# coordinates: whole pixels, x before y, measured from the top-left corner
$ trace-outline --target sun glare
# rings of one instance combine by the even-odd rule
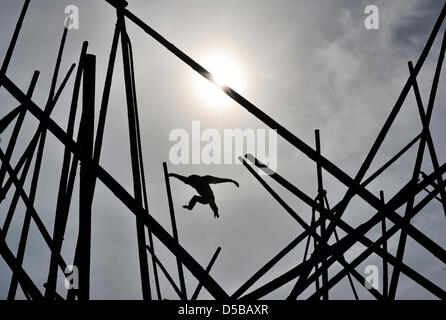
[[[220,55],[220,56],[215,55],[208,58],[201,62],[203,67],[207,69],[213,76],[214,81],[220,86],[226,85],[237,91],[242,90],[242,79],[240,69],[232,59]],[[220,88],[216,86],[200,75],[195,74],[195,83],[198,94],[204,101],[204,103],[210,106],[221,107],[227,106],[231,100]]]

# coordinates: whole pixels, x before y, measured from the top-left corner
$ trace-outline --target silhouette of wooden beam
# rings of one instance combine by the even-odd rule
[[[30,207],[34,206],[34,202],[36,196],[42,161],[46,139],[46,130],[42,130],[40,136],[32,178],[29,197]],[[67,29],[64,28],[62,38],[60,43],[58,55],[53,74],[50,91],[45,109],[47,110],[55,106],[55,89],[63,51],[67,33]],[[29,230],[31,222],[31,213],[26,213],[23,224],[17,254],[17,262],[21,265],[23,262],[24,256],[26,248]],[[11,300],[15,298],[18,283],[18,279],[13,274],[8,295],[8,299]],[[62,90],[63,89],[71,74],[74,68],[72,64],[61,86]],[[30,210],[29,206],[27,210],[28,211]]]
[[[141,164],[139,160],[136,121],[135,115],[136,111],[134,91],[134,84],[132,79],[131,60],[129,49],[129,41],[127,36],[124,17],[122,15],[121,10],[118,13],[118,21],[117,23],[121,31],[121,42],[124,71],[125,89],[126,93],[128,120],[132,168],[133,180],[133,185],[135,200],[143,207],[142,189],[141,172]],[[150,277],[148,267],[148,262],[146,250],[145,228],[139,216],[136,216],[136,222],[137,240],[139,259],[141,283],[143,299],[147,301],[152,299],[150,287]]]
[[[424,109],[416,80],[416,75],[411,62],[409,65],[410,76],[412,81],[418,108],[422,122],[423,130],[413,171],[412,179],[417,179],[420,173],[422,163],[426,144],[428,140],[432,143],[430,147],[434,146],[430,138],[429,125],[435,101],[436,94],[443,64],[444,57],[446,49],[446,32],[444,32],[439,56],[431,89],[430,96],[426,112],[424,114]],[[392,275],[389,290],[389,298],[393,300],[395,297],[400,272],[398,268],[394,268]],[[402,230],[399,240],[397,251],[397,259],[402,262],[403,259],[407,237],[406,231]],[[435,151],[431,148],[431,154],[432,162],[437,173],[439,164],[435,155]],[[410,197],[404,215],[406,217],[412,208],[415,198]],[[446,194],[443,188],[441,195],[442,200],[446,201]],[[443,180],[439,174],[438,177],[439,185],[443,187]],[[446,216],[446,202],[443,203],[444,212]]]
[[[401,228],[404,229],[410,226],[410,219],[422,210],[423,207],[429,203],[433,196],[429,195],[421,201],[403,221],[397,223],[391,228],[380,238],[373,243],[360,255],[353,261],[350,264],[349,268],[345,269],[339,273],[329,281],[329,289],[342,279],[345,275],[344,271],[357,266],[369,256],[371,252],[380,246],[382,242],[389,238]],[[443,299],[446,297],[446,293],[439,287],[401,262],[396,258],[390,255],[386,255],[388,261],[401,270],[405,269],[404,273],[416,282],[435,295]],[[339,242],[331,247],[331,256],[328,264],[332,264],[335,260],[336,255],[338,254],[337,247],[343,246],[345,243],[349,242],[353,244],[359,236],[369,231],[380,217],[376,215],[373,218],[356,228],[357,234],[348,235]],[[387,203],[387,206],[399,206],[399,201],[398,196],[396,196]],[[307,280],[308,284],[312,283],[310,278],[317,275],[313,275]],[[422,184],[420,184],[415,187],[417,187],[417,191],[419,191]],[[303,284],[299,291],[304,291],[304,286]],[[320,293],[314,293],[315,297],[320,295]]]
[[[65,146],[64,151],[63,161],[59,185],[56,207],[53,236],[56,252],[60,253],[65,233],[74,185],[74,181],[78,162],[74,157],[71,162],[71,154]],[[74,85],[67,127],[67,135],[72,138],[73,134],[78,104],[81,82],[84,66],[84,62],[87,51],[88,43],[84,41],[81,51],[76,75]],[[45,294],[45,298],[51,298],[56,290],[57,280],[57,269],[56,254],[51,254],[47,283]],[[74,293],[75,289],[68,291]]]
[[[50,250],[53,250],[53,241],[50,236],[38,214],[35,209],[31,204],[29,198],[25,192],[23,188],[23,184],[20,183],[17,178],[13,173],[13,171],[9,163],[4,161],[5,157],[3,152],[0,147],[0,161],[6,163],[7,174],[8,173],[12,179],[15,186],[19,191],[20,196],[28,210],[26,212],[30,214],[36,225],[43,238]],[[65,270],[66,264],[62,257],[59,254],[58,263],[62,270]],[[0,234],[4,234],[2,231]]]
[[[308,231],[316,240],[320,241],[321,237],[316,233],[316,228],[312,228],[290,207],[259,175],[246,161],[246,160],[241,157],[239,159],[242,163],[248,170],[271,195],[290,215],[294,220],[296,220],[303,229]],[[323,222],[321,221],[320,225]]]
[[[307,244],[309,244],[309,240],[312,239],[313,239],[313,251],[315,250],[317,245],[318,239],[314,238],[313,236],[312,238],[310,233],[308,236],[308,240]],[[314,224],[316,220],[316,211],[313,207],[312,209],[312,222],[311,226],[314,226]],[[317,292],[320,288],[320,279],[318,278],[316,278],[314,282],[315,284],[315,289]],[[308,253],[308,248],[307,246],[304,255],[304,261],[306,261]],[[314,266],[315,271],[318,271],[319,269],[319,265],[317,262]],[[323,222],[320,217],[320,219],[319,220],[321,225]],[[322,239],[320,238],[319,238],[320,241]]]
[[[30,142],[22,155],[17,163],[17,164],[13,170],[15,177],[18,173],[22,167],[28,157],[33,154],[37,145],[38,140],[43,129],[44,128],[40,122],[39,126]],[[73,70],[74,70],[75,64],[72,64],[66,75],[64,79],[60,85],[54,98],[51,103],[47,103],[44,111],[45,115],[49,117],[53,110],[56,104],[68,81]],[[0,191],[0,199],[4,198],[12,184],[11,178],[9,178],[2,189]]]
[[[79,226],[78,245],[76,249],[79,253],[79,258],[77,266],[79,270],[79,290],[78,294],[79,300],[89,300],[90,294],[91,234],[91,210],[93,198],[94,171],[89,164],[81,162],[80,170],[79,195]],[[91,157],[93,156],[94,124],[95,96],[95,87],[96,57],[88,53],[85,57],[83,72],[83,94],[82,115],[79,127],[79,144],[83,151]]]
[[[337,216],[341,217],[346,206],[352,197],[357,194],[374,207],[379,205],[380,201],[366,190],[360,187],[359,184],[373,160],[398,113],[410,89],[412,84],[409,77],[391,113],[379,134],[355,179],[354,180],[327,159],[317,154],[317,152],[297,137],[247,100],[236,92],[227,86],[217,86],[235,101],[271,128],[277,130],[277,133],[306,155],[311,159],[319,163],[326,170],[349,188]],[[126,9],[122,9],[122,3],[115,0],[105,0],[110,4],[121,9],[124,15],[132,21],[153,38],[197,72],[204,77],[216,85],[213,79],[212,74],[168,41],[158,33]],[[415,75],[419,72],[426,59],[440,28],[446,14],[446,4],[445,4],[415,67]],[[326,234],[328,238],[334,230],[334,224],[328,226]]]
[[[320,163],[316,163],[317,174],[318,192],[319,197],[315,200],[323,207],[324,206],[323,197],[324,189],[323,185],[322,170]],[[323,271],[322,276],[322,282],[323,286],[326,286],[328,279],[328,270],[326,266],[326,259],[323,259],[322,262],[321,267]],[[315,136],[316,152],[321,156],[320,138],[320,134],[319,130],[315,130]],[[325,216],[321,214],[321,224],[320,228],[321,236],[323,239],[325,238],[326,220]],[[329,300],[329,294],[327,290],[322,296],[323,300]],[[326,242],[328,244],[328,238]]]
[[[302,233],[279,252],[263,266],[252,276],[238,289],[232,294],[231,299],[237,299],[243,295],[243,294],[275,265],[286,255],[298,245],[307,235],[306,233]]]
[[[135,216],[140,216],[148,228],[151,228],[153,234],[175,255],[180,258],[182,262],[196,278],[201,280],[204,286],[214,298],[225,300],[229,298],[227,294],[218,284],[213,278],[208,275],[205,271],[192,257],[185,249],[180,246],[158,222],[149,215],[144,214],[144,208],[137,204],[132,196],[105,170],[99,165],[94,164],[97,176],[112,193],[125,205],[126,205]],[[5,75],[3,81],[5,89],[17,100],[27,106],[27,108],[60,142],[69,147],[70,151],[82,161],[93,161],[84,155],[78,144],[65,134],[63,129],[50,118],[30,99]]]
[[[388,262],[392,262],[393,259],[395,264],[398,264],[399,269],[427,290],[438,297],[442,299],[446,299],[446,293],[443,289],[439,287],[410,268],[403,264],[399,264],[399,260],[391,256],[393,258]],[[398,223],[389,229],[386,233],[362,253],[353,261],[351,263],[351,267],[357,266],[369,256],[376,246],[380,246],[382,242],[388,239],[399,230],[401,226]],[[429,194],[416,206],[414,208],[409,216],[405,218],[404,224],[408,224],[411,218],[421,211],[423,207],[427,205],[433,198],[434,194]],[[345,269],[341,271],[329,281],[329,288],[330,288],[340,281],[345,274]],[[440,192],[437,189],[435,193]]]
[[[98,124],[96,135],[95,145],[94,152],[94,158],[97,163],[99,163],[101,154],[103,138],[105,127],[106,118],[111,88],[113,76],[115,62],[120,33],[120,29],[117,22],[114,32],[111,49],[110,51],[104,87],[101,102]]]
[[[26,113],[26,108],[20,114],[16,122],[10,139],[8,143],[7,149],[5,155],[5,162],[9,162],[11,158],[23,121]],[[20,196],[18,190],[15,190],[12,200],[9,206],[8,212],[5,219],[2,230],[3,237],[6,238],[9,228],[11,222]],[[0,172],[0,202],[5,198],[6,194],[1,187],[3,184],[3,180],[6,173],[6,164],[2,161]],[[35,71],[32,78],[30,85],[28,89],[27,96],[31,98],[33,92],[39,75],[39,71]],[[32,157],[28,157],[26,162],[25,167],[21,174],[20,183],[23,184],[26,178],[27,173],[29,167],[31,163]]]
[[[435,174],[439,169],[440,165],[439,164],[438,158],[430,131],[429,127],[429,123],[430,119],[424,110],[423,104],[417,81],[418,80],[414,79],[414,86],[413,86],[416,97],[417,104],[420,116],[421,121],[423,126],[423,131],[431,158]],[[446,194],[444,182],[442,177],[439,173],[436,178],[440,189],[439,190],[441,198],[441,202],[443,206],[443,210],[446,216]],[[408,62],[409,70],[413,74],[413,66],[412,62]],[[435,86],[438,86],[438,84],[440,73],[438,70],[438,79]],[[445,32],[444,45],[446,47],[446,34]],[[443,47],[443,59],[444,57],[445,47]],[[431,111],[429,114],[433,113]]]
[[[166,162],[163,162],[163,169],[165,180],[167,194],[172,228],[172,233],[173,237],[178,244],[179,240],[178,233],[176,223],[175,214],[172,197],[168,170]],[[180,284],[182,295],[185,300],[187,300],[187,293],[185,283],[183,270],[182,266],[181,261],[177,255],[177,265]]]
[[[141,182],[142,196],[143,204],[147,211],[147,214],[149,214],[149,208],[145,177],[143,157],[139,115],[137,104],[136,91],[135,74],[133,56],[133,51],[131,42],[124,28],[123,39],[125,36],[128,46],[129,56],[130,60],[129,62],[133,97],[134,103],[134,115],[136,134],[136,140],[138,152],[139,168],[141,178]],[[154,275],[157,294],[158,300],[162,299],[159,282],[157,268],[156,264],[152,258],[152,263]],[[155,250],[152,232],[148,228],[148,233],[149,243],[155,255]]]
[[[48,104],[55,99],[54,98],[54,97],[57,81],[58,76],[61,62],[65,44],[68,31],[68,29],[64,27],[63,30],[62,38],[60,43],[59,50],[56,60],[55,68],[54,70],[52,79],[49,93],[48,98]]]
[[[393,109],[360,169],[354,179],[350,177],[328,160],[321,156],[317,146],[314,150],[277,123],[267,115],[228,87],[223,87],[223,91],[270,127],[277,129],[279,134],[310,158],[316,162],[318,173],[318,191],[323,190],[322,183],[322,167],[349,188],[341,202],[332,209],[326,208],[323,201],[310,199],[310,203],[313,210],[318,210],[321,214],[321,218],[311,226],[307,226],[307,230],[313,230],[317,225],[321,225],[321,235],[315,250],[316,255],[301,264],[299,270],[295,275],[300,277],[290,297],[297,296],[306,286],[322,276],[322,287],[312,297],[316,298],[322,296],[328,300],[328,291],[342,276],[328,280],[327,268],[345,253],[351,243],[371,241],[365,237],[366,229],[380,222],[385,223],[386,214],[395,225],[388,231],[383,230],[382,241],[386,241],[385,236],[400,229],[412,237],[441,260],[445,259],[445,251],[409,223],[410,219],[401,218],[394,210],[405,203],[410,207],[414,204],[409,202],[417,194],[417,190],[424,190],[427,185],[434,183],[433,178],[438,180],[436,191],[428,195],[425,199],[436,196],[439,191],[443,200],[444,187],[441,175],[445,167],[440,167],[438,162],[433,174],[417,185],[412,184],[402,190],[386,205],[366,189],[365,184],[373,175],[367,180],[361,183],[401,107],[411,86],[417,83],[415,79],[423,64],[430,50],[445,16],[446,4],[413,71]],[[93,190],[96,176],[134,213],[143,231],[138,234],[144,233],[144,228],[148,227],[150,245],[155,256],[151,235],[152,227],[154,234],[177,256],[177,264],[182,267],[183,262],[192,273],[208,290],[213,296],[227,298],[226,294],[201,266],[179,245],[178,239],[173,239],[148,213],[147,199],[138,199],[137,192],[132,198],[99,164],[96,149],[101,143],[94,145],[95,151],[90,153],[83,150],[82,143],[77,143],[51,120],[47,114],[34,105],[29,97],[23,97],[23,93],[7,78],[5,74],[0,74],[0,84],[4,83],[8,91],[35,116],[39,119],[40,123],[45,129],[49,129],[66,147],[66,153],[72,152],[73,160],[68,180],[74,183],[75,165],[78,160],[91,170]],[[132,173],[138,172],[139,181],[134,179],[134,183],[139,183],[140,191],[139,195],[144,196],[145,192],[144,174],[142,161],[141,144],[139,137],[138,120],[134,78],[132,74],[131,44],[128,40],[121,39],[123,52],[126,86],[126,94],[128,103],[130,136],[132,155]],[[125,9],[126,1],[106,0],[118,9],[119,24],[124,26],[123,30],[125,35],[124,16],[136,23],[158,41],[203,76],[211,80],[212,75],[131,13]],[[351,229],[341,218],[349,202],[357,194],[378,211],[359,231]],[[444,292],[408,267],[389,254],[378,246],[369,252],[380,252],[384,260],[388,258],[389,262],[395,264],[394,274],[399,268],[407,275],[438,296],[443,297]],[[328,240],[333,232],[337,238],[336,229],[339,225],[347,232],[347,236],[329,248],[334,248],[336,254],[330,254],[327,250]],[[20,186],[20,180],[17,184],[18,171],[13,177],[8,180],[6,191],[13,182],[16,186]],[[422,209],[421,202],[411,210],[407,217],[412,217]],[[27,165],[32,158],[32,152],[27,152],[21,165]],[[310,275],[312,268],[311,264],[316,266],[321,263],[323,267]],[[56,80],[53,78],[49,100],[54,94]],[[409,149],[405,147],[397,156],[391,159],[392,163]],[[435,156],[433,142],[426,141],[430,151]],[[349,270],[354,270],[354,264],[348,264],[343,271],[348,270],[345,274],[349,275]],[[429,131],[423,130],[428,141],[430,136]],[[388,166],[381,171],[382,167],[376,173],[375,177],[383,172]],[[138,236],[138,244],[140,250],[142,237]],[[156,261],[152,259],[156,278]],[[325,228],[326,218],[332,222]],[[430,106],[435,97],[431,92]],[[39,150],[41,144],[43,149],[44,139],[40,139]],[[283,282],[289,275],[280,276]],[[184,298],[188,295],[184,284]],[[90,147],[93,150],[92,137]],[[147,255],[144,248],[144,255],[147,260]],[[62,183],[67,185],[67,178]],[[67,209],[70,202],[65,202]],[[157,286],[157,291],[160,299],[160,293]],[[123,44],[126,40],[128,48]],[[57,59],[60,62],[61,53]],[[57,75],[58,66],[54,72]],[[149,294],[151,288],[147,285]],[[104,88],[103,102],[106,89]],[[103,115],[104,123],[106,110]],[[134,128],[130,128],[133,121]],[[12,169],[8,167],[9,173]],[[142,281],[144,291],[144,280]],[[131,137],[136,134],[136,138]],[[310,231],[306,234],[311,235]],[[68,190],[70,185],[68,181]],[[45,130],[42,135],[46,134]]]
[[[3,236],[1,231],[0,233],[0,254],[15,275],[18,279],[23,290],[27,294],[29,294],[32,299],[37,300],[41,300],[43,297],[41,293],[31,279],[23,269],[21,265],[17,261],[10,249],[8,247]]]
[[[21,112],[19,114],[12,133],[10,138],[8,144],[5,154],[5,160],[9,161],[13,152],[15,146],[26,114],[26,108],[22,108]],[[39,71],[35,71],[32,78],[30,85],[28,89],[27,96],[31,98],[33,93],[40,73]],[[2,164],[0,168],[0,190],[3,182],[6,171],[4,164]]]
[[[366,186],[380,175],[389,167],[394,163],[412,147],[416,142],[420,140],[422,134],[420,133],[412,140],[402,149],[394,156],[383,165],[360,184],[364,187]]]
[[[246,157],[248,159],[265,172],[272,178],[311,207],[313,207],[321,212],[329,219],[331,224],[336,227],[340,227],[348,233],[356,232],[352,228],[338,217],[337,217],[331,213],[335,211],[336,206],[329,211],[322,207],[312,199],[277,173],[271,173],[272,171],[265,165],[251,155],[247,154]],[[406,230],[411,236],[411,237],[441,260],[446,262],[446,251],[443,249],[413,226],[409,225]],[[386,210],[382,203],[377,208],[378,212],[385,212],[387,218],[394,223],[401,222],[402,218],[393,210]],[[398,198],[402,206],[412,194],[407,186],[402,188],[398,194]],[[362,238],[366,242],[370,241],[368,238]],[[315,255],[319,256],[321,255],[317,254]]]
[[[209,274],[221,250],[221,247],[218,247],[215,252],[206,268],[206,272]],[[200,283],[197,286],[197,287],[193,294],[191,298],[191,301],[195,301],[197,299],[200,292],[203,286],[200,281]]]
[[[388,279],[388,264],[387,260],[384,256],[382,261],[383,269],[383,295],[387,300],[388,296],[388,284],[389,286]],[[386,232],[386,221],[384,216],[382,219],[381,228],[382,232],[382,236],[384,236]],[[388,241],[384,240],[382,246],[383,250],[387,253],[388,251],[387,246],[387,242]],[[384,204],[385,204],[384,193],[383,191],[380,191],[380,197]]]
[[[378,135],[360,168],[354,180],[356,182],[361,182],[377,153],[399,112],[412,86],[411,76],[410,75],[403,89],[386,121]],[[445,3],[422,52],[414,68],[414,76],[416,77],[421,69],[430,51],[444,20],[446,13],[446,3]],[[340,204],[342,204],[338,209],[337,217],[341,217],[349,202],[357,192],[352,186],[348,186],[349,188]],[[327,229],[327,236],[330,236],[334,226],[332,222]]]
[[[290,184],[276,173],[272,174],[270,172],[271,170],[264,171],[270,174],[269,175],[286,188],[300,198],[305,202],[311,206],[317,208],[323,212],[324,212],[323,208],[320,208],[317,203],[314,203],[312,199],[307,196],[299,190],[294,186]],[[442,249],[435,244],[418,231],[411,226],[416,235],[420,240],[418,241],[421,243],[428,244],[431,249],[427,249],[435,254],[441,254]],[[401,219],[397,214],[393,212],[393,219]],[[256,164],[259,168],[266,168],[263,164],[259,166],[258,162],[255,158]],[[333,209],[326,213],[329,214],[336,210]],[[338,219],[336,222],[336,226],[339,222],[343,223]],[[331,219],[332,222],[335,221]]]
[[[113,40],[103,97],[101,106],[100,121],[98,127],[98,135],[96,142],[94,157],[99,164],[100,151],[102,142],[107,106],[108,102],[113,72],[113,66],[116,55],[117,44],[121,33],[121,41],[123,48],[123,52],[126,51],[123,55],[124,61],[124,67],[128,74],[124,76],[127,78],[126,83],[130,83],[133,109],[132,114],[136,136],[135,140],[137,152],[137,157],[141,187],[141,195],[144,207],[149,215],[148,207],[147,190],[146,190],[141,142],[140,135],[139,120],[136,96],[136,86],[134,77],[133,54],[130,40],[126,31],[124,19],[119,10],[117,13],[118,17]],[[157,265],[152,257],[152,264],[158,301],[162,299],[158,275]],[[141,251],[145,251],[142,263],[143,273],[147,273],[142,276],[142,282],[149,282],[148,291],[146,294],[150,295],[150,282],[148,270],[145,266],[146,262],[145,250],[143,250],[139,247],[141,257]],[[148,229],[149,244],[155,256],[155,250],[152,233],[150,229]],[[140,225],[138,230],[143,234],[145,229],[137,220],[137,225]],[[139,245],[145,244],[145,235],[143,240],[140,236]],[[126,48],[123,47],[126,42]],[[126,5],[125,1],[122,5]]]
[[[358,294],[357,293],[350,273],[347,274],[347,275],[352,291],[353,294],[356,300],[359,300]],[[330,207],[326,193],[324,193],[323,196],[325,202],[325,206],[330,212]],[[336,230],[334,232],[335,239],[338,243],[340,241]],[[376,296],[376,292],[374,291],[372,291],[370,292]],[[365,284],[365,281],[361,281],[360,284]],[[379,298],[385,298],[383,294],[383,296]],[[388,253],[386,252],[385,252],[386,254]]]
[[[357,174],[353,182],[359,182],[362,180],[370,165],[377,153],[382,143],[397,115],[412,85],[412,77],[409,78],[404,87],[402,92],[379,134]],[[414,72],[414,76],[416,76],[420,70],[424,62],[442,24],[446,11],[446,4],[445,4],[423,51],[416,65]],[[349,202],[355,194],[359,194],[359,190],[355,190],[356,186],[352,185],[347,185],[349,188],[343,199],[340,203],[340,207],[335,215],[339,219],[341,218]],[[309,275],[310,269],[306,269],[299,278],[298,282],[302,281]],[[327,239],[331,234],[335,227],[335,226],[332,222],[327,229]],[[288,298],[293,299],[297,297],[294,289]]]
[[[310,243],[312,238],[310,234],[308,234],[304,252],[303,261],[307,260],[307,258],[309,250]],[[316,212],[314,208],[311,208],[312,213],[311,217],[310,228],[314,228],[314,225],[316,221]],[[313,239],[314,247],[315,245],[315,239]]]
[[[39,145],[36,157],[32,178],[29,199],[30,205],[34,207],[34,203],[37,190],[37,186],[39,177],[45,141],[43,133],[39,140]],[[22,264],[23,262],[26,247],[31,220],[30,208],[28,208],[24,218],[17,254],[17,263]],[[12,300],[15,298],[18,282],[16,275],[17,274],[13,274],[11,281],[9,290],[8,295],[8,300]]]
[[[316,228],[310,226],[298,216],[274,190],[265,182],[253,168],[246,163],[245,159],[240,157],[240,160],[244,165],[250,172],[264,187],[282,207],[294,217],[298,217],[298,220],[306,232],[313,237],[315,242],[317,241],[320,242],[322,237],[316,232]],[[358,282],[365,286],[365,279],[355,270],[350,271],[354,277],[357,278]],[[340,256],[337,262],[339,262],[343,267],[347,267],[348,264],[343,256]],[[372,294],[378,299],[382,299],[382,295],[376,290],[373,289],[369,292]],[[322,247],[326,248],[327,251],[331,250],[330,246],[326,243],[319,243]],[[319,271],[318,262],[313,265],[317,273]],[[315,281],[317,285],[316,287],[316,291],[319,291],[318,278],[316,278]],[[353,228],[349,228],[351,229],[345,228],[347,233],[353,232]],[[320,224],[324,223],[319,218]],[[321,268],[321,273],[325,272]],[[371,241],[367,239],[369,244]],[[327,259],[322,259],[323,261]]]
[[[343,246],[348,239],[354,238],[352,242],[353,244],[359,237],[367,232],[380,220],[384,213],[397,208],[404,204],[404,196],[408,191],[412,191],[417,194],[427,185],[432,182],[434,176],[430,175],[418,184],[411,181],[385,205],[385,208],[364,224],[362,225],[364,230],[357,230],[353,235],[348,235],[339,242],[334,245],[339,246]],[[250,293],[242,298],[247,300],[252,299],[258,299],[280,287],[297,277],[304,270],[305,264],[301,263],[287,272]],[[438,295],[443,295],[443,291],[426,279],[415,272],[409,267],[402,264],[401,271],[419,283],[421,282],[424,287]],[[378,247],[384,239],[385,240],[389,238],[401,228],[410,226],[406,220],[396,222],[392,228],[388,230],[384,236],[370,245],[366,254],[360,256],[363,260],[372,252],[369,250],[375,250],[375,252],[380,252]],[[416,206],[410,216],[416,215],[431,200],[435,193],[429,195]],[[392,255],[385,255],[390,263],[400,263]],[[442,173],[446,171],[445,163],[441,168]],[[345,252],[347,246],[339,251]],[[312,264],[311,260],[304,263]],[[336,279],[339,281],[343,277]],[[334,252],[329,252],[330,255]]]
[[[16,188],[11,202],[9,206],[7,214],[3,225],[2,232],[3,235],[6,239],[6,236],[9,230],[10,225],[12,221],[17,205],[20,198],[20,190]],[[21,172],[20,177],[18,180],[20,185],[24,185],[25,181],[26,180],[28,171],[32,161],[33,156],[29,156],[26,160],[23,171]],[[5,161],[2,161],[2,165],[8,162],[10,160],[7,160],[5,155]]]
[[[243,297],[241,299],[247,301],[261,298],[267,294],[273,291],[289,282],[296,278],[303,269],[304,265],[302,263],[298,265],[275,279],[274,279]],[[400,228],[394,228],[393,230],[389,230],[384,237],[381,238],[380,241],[383,239],[387,239]],[[441,295],[441,288],[439,291],[437,286],[434,286],[434,291]],[[362,257],[363,260],[371,253],[367,252]],[[406,274],[412,271],[411,269],[405,270]],[[340,281],[343,277],[338,277],[336,283]],[[328,284],[330,285],[333,284],[334,286],[334,281]],[[314,279],[308,279],[309,283]]]
[[[5,116],[1,119],[0,120],[0,134],[3,133],[3,132],[9,125],[24,109],[20,104],[19,106],[14,108]]]
[[[424,172],[420,170],[420,173],[423,177],[424,179],[427,175]],[[433,181],[430,185],[434,187],[434,189],[438,187]],[[428,193],[430,193],[433,191],[430,191],[427,187],[423,189]],[[442,200],[437,196],[433,197],[440,202],[442,202]]]
[[[60,301],[64,301],[65,299],[59,294],[55,291],[54,290],[51,294],[50,298]],[[48,290],[48,286],[47,283],[44,283],[43,286],[46,290]]]
[[[177,294],[180,299],[183,299],[183,295],[173,279],[168,272],[156,255],[154,255],[154,253],[153,249],[149,246],[147,245],[146,247],[148,251],[151,255],[153,259],[157,265],[163,273],[168,281],[171,285]]]

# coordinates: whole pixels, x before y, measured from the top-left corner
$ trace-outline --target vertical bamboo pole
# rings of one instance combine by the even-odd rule
[[[324,191],[323,185],[322,170],[321,164],[317,161],[317,172],[318,192],[318,196],[316,200],[323,208],[324,206],[324,201],[323,197]],[[322,287],[326,289],[328,281],[328,270],[326,266],[326,259],[323,259],[321,266],[323,271],[322,276]],[[323,214],[320,213],[321,224],[320,226],[321,238],[325,240],[326,224],[326,219]],[[315,132],[315,137],[316,151],[319,156],[321,155],[320,138],[320,133],[318,129]],[[329,297],[328,291],[324,290],[322,298],[327,301]],[[327,243],[328,245],[328,239],[326,239]]]
[[[165,179],[167,193],[169,206],[170,215],[172,227],[172,231],[173,237],[178,244],[179,242],[178,233],[177,229],[174,209],[171,191],[167,165],[166,162],[163,162],[163,168]],[[180,283],[181,291],[183,295],[183,299],[187,300],[187,295],[184,277],[183,268],[180,260],[177,256],[177,265]]]
[[[71,200],[71,192],[67,192],[67,188],[72,190],[74,181],[70,184],[69,174],[71,157],[71,153],[66,145],[65,148],[58,193],[53,235],[53,239],[55,246],[55,251],[51,256],[45,293],[45,298],[50,299],[55,296],[52,293],[56,291],[57,279],[57,253],[60,253],[65,232]],[[72,138],[73,137],[74,127],[78,104],[81,82],[84,66],[84,62],[87,50],[88,43],[84,41],[79,60],[78,67],[74,83],[74,86],[67,128],[67,135]],[[75,165],[74,170],[77,169],[77,161],[73,156],[72,165]]]
[[[118,10],[118,22],[121,32],[121,41],[124,71],[127,104],[129,131],[130,146],[132,166],[133,183],[135,199],[143,208],[141,170],[141,164],[139,160],[138,147],[138,140],[136,123],[134,90],[132,80],[132,72],[130,64],[131,59],[129,51],[129,43],[126,30],[124,17],[121,10]],[[136,223],[137,238],[139,258],[141,278],[142,292],[144,301],[151,300],[150,279],[148,267],[148,260],[146,250],[145,228],[141,218],[137,216]]]
[[[382,257],[383,271],[383,296],[386,300],[388,297],[388,263],[385,255]],[[384,236],[386,232],[386,225],[385,216],[383,216],[381,225],[382,229],[382,235]],[[387,254],[388,251],[387,246],[387,239],[383,242],[382,246],[385,254]],[[384,193],[381,189],[380,193],[380,197],[383,203],[384,204],[385,204]]]
[[[87,163],[81,162],[80,170],[79,213],[79,247],[79,263],[78,267],[79,273],[79,300],[89,300],[90,286],[91,240],[91,210],[93,198],[92,190],[94,174],[91,166]],[[89,155],[92,159],[93,151],[94,119],[95,83],[96,57],[90,54],[86,54],[83,75],[83,98],[82,115],[79,130],[79,143],[84,153]]]
[[[43,156],[46,139],[46,130],[42,130],[40,134],[40,138],[35,163],[34,170],[31,183],[29,200],[31,205],[33,206],[35,201]],[[57,98],[55,96],[55,90],[63,52],[67,34],[67,29],[64,28],[62,37],[54,70],[49,94],[45,109],[47,111],[54,107]],[[18,263],[22,264],[25,252],[28,236],[31,220],[31,214],[29,209],[27,209],[22,228],[17,255]],[[18,281],[18,279],[13,276],[8,294],[8,299],[14,299],[15,297]],[[72,69],[71,68],[65,79],[67,80]],[[65,81],[64,81],[61,88],[63,88]]]

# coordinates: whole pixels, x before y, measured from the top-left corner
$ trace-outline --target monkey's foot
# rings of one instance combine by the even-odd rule
[[[182,207],[188,210],[191,210],[188,205],[183,205]]]

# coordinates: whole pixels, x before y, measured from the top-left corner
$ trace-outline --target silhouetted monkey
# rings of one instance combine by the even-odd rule
[[[184,205],[183,207],[191,211],[197,202],[204,204],[209,204],[211,208],[214,213],[214,219],[219,217],[217,204],[216,206],[215,201],[214,194],[209,184],[215,184],[229,182],[234,183],[239,188],[239,184],[235,180],[223,178],[214,177],[209,175],[203,176],[195,175],[191,175],[187,177],[179,175],[174,173],[170,173],[168,177],[174,177],[180,180],[184,183],[189,185],[195,189],[199,194],[192,197],[188,205]]]

